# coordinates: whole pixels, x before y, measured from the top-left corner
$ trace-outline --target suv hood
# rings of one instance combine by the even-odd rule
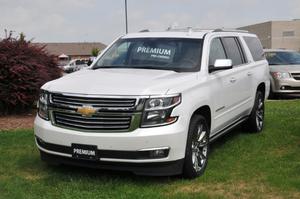
[[[192,81],[197,78],[197,73],[178,73],[173,71],[163,70],[135,69],[98,69],[96,70],[84,70],[73,73],[53,81],[47,83],[41,88],[54,93],[55,92],[81,94],[116,95],[158,95],[167,94],[170,89],[174,92],[179,87],[185,83]]]

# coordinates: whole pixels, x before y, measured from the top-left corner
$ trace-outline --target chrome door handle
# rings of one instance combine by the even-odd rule
[[[248,76],[252,76],[252,72],[248,72],[247,75]]]
[[[230,80],[231,83],[235,83],[236,82],[236,78],[232,77]]]

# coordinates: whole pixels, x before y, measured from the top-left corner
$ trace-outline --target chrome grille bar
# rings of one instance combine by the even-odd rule
[[[131,99],[125,98],[104,98],[92,96],[80,97],[82,96],[72,96],[60,94],[51,94],[50,97],[50,103],[55,105],[64,106],[73,106],[78,107],[86,105],[92,106],[96,108],[116,108],[120,109],[124,108],[128,109],[129,108],[133,108],[137,105],[137,100],[135,98]]]
[[[100,115],[95,115],[91,117],[85,117],[78,114],[76,113],[66,112],[54,111],[56,110],[52,111],[52,116],[54,124],[54,125],[62,127],[70,128],[76,130],[91,130],[95,131],[110,130],[129,130],[131,127],[132,116],[125,115],[121,116],[111,116],[108,114],[103,115],[99,116]]]

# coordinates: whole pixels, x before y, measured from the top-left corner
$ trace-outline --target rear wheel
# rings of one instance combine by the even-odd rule
[[[203,174],[207,165],[208,156],[209,148],[209,129],[206,120],[203,116],[199,115],[196,115],[192,117],[190,124],[186,148],[186,152],[184,165],[183,172],[183,176],[187,178],[194,178]]]
[[[255,102],[249,118],[246,124],[249,131],[255,132],[257,133],[261,132],[264,126],[264,96],[262,91],[258,90],[256,94]]]

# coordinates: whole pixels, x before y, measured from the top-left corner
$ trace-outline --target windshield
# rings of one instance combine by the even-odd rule
[[[300,64],[300,53],[291,51],[289,53],[288,51],[284,52],[283,51],[281,52],[268,52],[266,53],[266,57],[269,63],[269,65],[295,65]]]
[[[93,67],[93,69],[106,68],[126,68],[172,70],[179,72],[188,72],[197,71],[200,69],[200,65],[202,46],[202,40],[200,39],[158,38],[137,38],[133,39],[121,39],[114,43],[96,63]]]

